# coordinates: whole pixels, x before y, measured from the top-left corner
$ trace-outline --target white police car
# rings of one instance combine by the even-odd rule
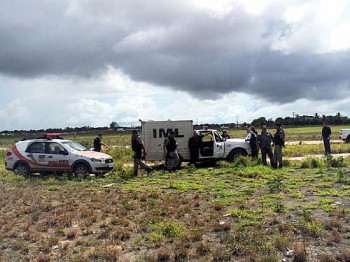
[[[26,176],[30,175],[32,173],[72,173],[78,176],[85,176],[89,174],[104,174],[112,170],[113,170],[113,161],[112,157],[104,153],[92,151],[80,144],[71,140],[67,140],[63,139],[58,136],[50,136],[50,134],[46,134],[44,138],[19,141],[10,148],[6,150],[5,163],[5,168],[18,174]]]

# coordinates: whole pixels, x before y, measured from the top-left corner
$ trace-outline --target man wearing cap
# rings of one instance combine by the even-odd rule
[[[140,135],[139,135],[137,130],[133,130],[132,132],[131,141],[133,153],[134,163],[134,167],[133,176],[137,176],[138,172],[139,166],[143,169],[147,171],[148,175],[152,170],[152,168],[145,164],[142,160],[142,159],[147,153],[144,144]]]

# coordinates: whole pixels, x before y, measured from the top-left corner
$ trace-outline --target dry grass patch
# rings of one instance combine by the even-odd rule
[[[34,180],[18,179],[13,175],[0,176],[0,197],[4,200],[0,210],[1,214],[0,221],[0,258],[5,261],[35,261],[40,252],[52,261],[216,261],[248,261],[253,259],[257,261],[280,261],[285,257],[286,250],[294,250],[296,261],[304,261],[319,255],[317,247],[324,253],[347,258],[346,248],[349,244],[350,188],[344,179],[336,179],[339,168],[325,168],[322,174],[316,169],[293,167],[277,170],[257,165],[248,160],[240,161],[240,168],[229,164],[222,167],[196,169],[196,172],[187,173],[185,169],[173,174],[164,174],[159,171],[148,177],[126,178],[115,175],[103,178],[92,178],[85,180],[43,179],[39,178]],[[104,190],[103,185],[114,183],[113,187]],[[342,252],[334,253],[335,245]],[[300,248],[292,243],[300,243],[304,246]],[[343,171],[345,175],[349,170],[345,167]]]

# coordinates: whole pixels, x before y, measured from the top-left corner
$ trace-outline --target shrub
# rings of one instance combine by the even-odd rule
[[[304,168],[320,168],[324,167],[324,163],[323,163],[322,159],[321,159],[314,157],[309,157],[303,160],[302,159],[301,166],[299,167]]]
[[[166,222],[162,222],[154,226],[156,231],[151,234],[151,239],[153,239],[155,241],[160,241],[167,238],[172,238],[178,236],[182,234],[184,230],[182,226],[174,222],[168,221],[164,221]]]
[[[341,156],[337,158],[335,158],[331,155],[327,155],[327,166],[328,168],[332,167],[336,168],[345,167],[346,165],[344,159],[345,158]]]
[[[246,167],[254,165],[253,163],[255,163],[250,159],[252,158],[240,156],[238,157],[236,157],[233,162],[231,166],[234,167]]]
[[[268,182],[268,186],[270,193],[278,193],[282,191],[285,187],[285,185],[283,181],[283,177],[279,176],[274,178]]]

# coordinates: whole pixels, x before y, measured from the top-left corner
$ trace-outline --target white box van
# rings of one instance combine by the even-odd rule
[[[141,121],[140,119],[142,128],[142,136],[146,149],[148,152],[145,160],[155,161],[164,160],[164,154],[163,147],[165,139],[167,138],[171,131],[175,132],[178,143],[177,149],[181,161],[190,161],[190,155],[188,145],[188,140],[193,134],[193,120],[163,121]],[[204,128],[205,129],[196,130],[200,137],[202,137],[202,146],[200,150],[199,161],[225,159],[231,162],[236,157],[240,155],[245,156],[252,153],[249,144],[243,139],[223,139],[217,130]]]
[[[190,156],[188,146],[187,148],[189,138],[193,135],[193,120],[186,120],[172,121],[168,121],[141,121],[142,131],[142,137],[147,151],[146,160],[155,161],[164,159],[163,145],[165,140],[169,135],[171,131],[174,131],[176,135],[175,136],[178,143],[177,149],[181,159],[184,160],[189,160]]]

